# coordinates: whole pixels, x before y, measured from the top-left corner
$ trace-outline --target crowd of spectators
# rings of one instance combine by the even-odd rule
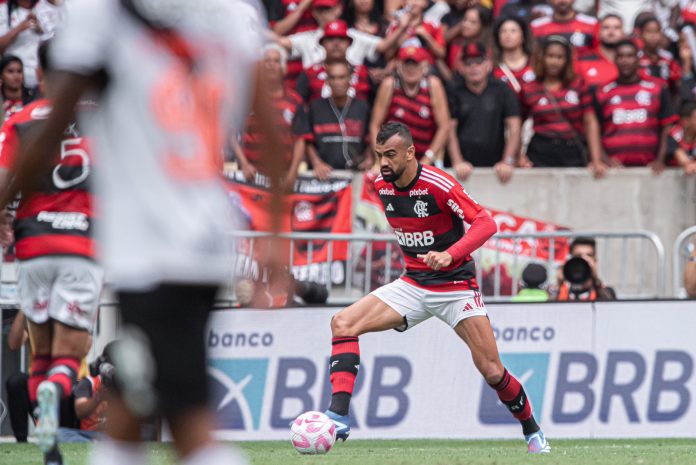
[[[290,179],[304,160],[319,178],[327,178],[333,169],[367,170],[374,164],[371,146],[376,131],[387,119],[407,123],[413,134],[418,158],[423,163],[451,167],[462,181],[478,167],[493,167],[501,182],[508,182],[517,167],[587,167],[600,178],[612,167],[651,166],[657,174],[666,166],[681,167],[687,175],[696,172],[696,128],[692,119],[696,89],[693,60],[696,44],[692,23],[696,21],[696,0],[673,0],[575,0],[400,0],[263,0],[269,20],[268,42],[264,56],[264,70],[274,65],[273,80],[283,75],[274,97],[288,139],[286,159],[292,161]],[[248,180],[260,169],[254,160],[255,143],[253,117],[232,142],[233,151]]]

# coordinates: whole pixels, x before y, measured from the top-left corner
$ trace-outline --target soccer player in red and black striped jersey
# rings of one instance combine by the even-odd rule
[[[501,363],[495,339],[475,278],[475,266],[471,254],[485,243],[497,230],[496,224],[488,213],[472,199],[454,178],[440,169],[420,164],[417,160],[411,133],[403,123],[390,122],[382,126],[376,137],[375,153],[379,159],[381,175],[376,178],[375,187],[383,204],[388,221],[394,230],[406,260],[406,274],[399,279],[376,290],[334,316],[331,325],[333,339],[330,363],[330,378],[332,386],[331,404],[326,412],[336,425],[337,437],[347,440],[350,430],[349,405],[360,362],[359,336],[365,333],[393,329],[404,331],[434,316],[448,324],[469,347],[475,365],[513,415],[520,421],[531,454],[550,452],[550,447],[534,418],[531,404],[521,384]],[[465,233],[464,222],[471,224]]]
[[[669,128],[677,119],[672,108],[667,88],[659,81],[640,78],[639,67],[638,48],[632,40],[624,40],[617,45],[616,54],[616,63],[619,73],[618,80],[599,88],[595,96],[602,134],[601,139],[605,152],[614,166],[643,166],[650,165],[657,173],[663,168],[666,152],[666,141]]]
[[[37,191],[23,192],[16,213],[14,232],[18,264],[18,290],[22,311],[26,316],[34,353],[28,384],[29,399],[43,408],[46,398],[65,399],[71,395],[96,317],[103,281],[103,271],[94,261],[93,221],[94,217],[92,196],[88,188],[93,165],[86,139],[82,137],[79,127],[74,121],[66,129],[61,140],[60,151],[55,153],[51,167],[37,184]],[[20,147],[26,139],[52,113],[52,102],[39,98],[6,121],[0,133],[0,176],[3,184],[12,168],[20,163],[17,158]],[[41,412],[36,432],[40,444],[56,425]],[[46,463],[61,463],[57,443],[46,449]],[[39,52],[41,65],[38,74],[43,88],[43,72],[46,68],[46,47],[44,43]],[[50,419],[58,421],[57,411]]]

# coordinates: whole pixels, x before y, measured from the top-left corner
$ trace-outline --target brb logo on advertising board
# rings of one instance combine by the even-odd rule
[[[219,359],[211,360],[208,370],[211,386],[211,395],[214,407],[217,413],[217,427],[224,430],[258,430],[260,423],[260,419],[269,361],[265,359]]]
[[[281,357],[274,360],[267,358],[231,359],[209,359],[208,374],[212,387],[212,402],[217,414],[217,427],[221,430],[257,431],[264,426],[274,429],[287,429],[288,425],[296,416],[305,411],[322,410],[329,405],[331,390],[329,378],[329,359],[320,365],[311,359],[300,357]],[[377,356],[369,363],[362,363],[360,369],[364,375],[357,377],[354,394],[366,397],[366,409],[362,412],[351,411],[352,427],[359,428],[361,423],[369,427],[391,427],[401,423],[407,415],[410,405],[407,389],[412,377],[412,365],[406,358],[398,356]],[[317,386],[321,387],[320,396],[315,395]],[[363,383],[369,370],[369,382]],[[268,418],[262,416],[262,412],[267,412]]]
[[[550,353],[508,353],[500,355],[503,364],[522,384],[532,404],[536,419],[542,418],[542,412],[545,389],[548,372]],[[481,423],[490,425],[516,423],[517,421],[500,401],[495,391],[483,381],[481,400],[479,407],[479,419]]]

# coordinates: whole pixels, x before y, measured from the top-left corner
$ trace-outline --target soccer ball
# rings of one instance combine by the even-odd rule
[[[329,452],[336,440],[336,432],[334,423],[323,413],[315,411],[309,411],[302,414],[295,419],[291,426],[291,441],[295,449],[302,454],[325,454]]]

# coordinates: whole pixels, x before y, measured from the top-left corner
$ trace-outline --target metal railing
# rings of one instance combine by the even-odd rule
[[[685,297],[684,282],[683,283],[684,275],[684,267],[686,259],[690,254],[689,248],[693,246],[692,243],[693,237],[696,236],[696,225],[681,232],[675,241],[672,249],[673,283],[673,295],[676,297]]]
[[[548,270],[549,281],[553,280],[554,273],[566,257],[556,257],[557,246],[576,237],[594,237],[598,242],[600,276],[616,288],[618,295],[623,298],[651,298],[664,296],[666,267],[664,246],[656,234],[648,231],[619,231],[615,232],[593,231],[553,231],[555,232],[498,234],[491,238],[486,247],[478,250],[474,255],[477,260],[477,278],[480,284],[483,277],[482,254],[493,255],[492,265],[487,272],[488,277],[493,274],[492,292],[486,293],[489,298],[505,300],[519,289],[519,273],[512,273],[512,292],[506,295],[502,290],[502,269],[504,253],[513,270],[526,261],[544,262]],[[318,247],[327,247],[326,260],[322,265],[324,270],[319,272],[319,279],[310,279],[326,284],[334,301],[349,300],[356,298],[354,290],[358,289],[364,294],[368,293],[375,287],[373,273],[378,272],[388,283],[392,278],[393,261],[389,258],[398,246],[396,236],[391,234],[354,233],[350,234],[312,233],[283,233],[278,236],[289,242],[290,266],[293,266],[293,252],[299,243],[305,244],[307,267],[312,267],[315,252]],[[245,276],[253,266],[255,246],[270,236],[270,232],[238,231],[231,234],[235,239],[247,241],[244,254],[238,255],[235,266]],[[331,292],[336,285],[331,278],[334,265],[332,253],[338,242],[348,242],[344,279],[340,286],[345,291],[334,296]],[[380,269],[374,270],[374,249],[378,242],[383,249],[382,257],[387,257]],[[527,256],[522,256],[517,252],[523,241],[530,245]],[[542,248],[547,251],[544,257],[540,258],[539,252]],[[629,247],[638,240],[637,248]],[[362,263],[362,267],[356,268],[356,262]],[[501,244],[507,244],[505,252]],[[651,247],[653,256],[648,255]]]

